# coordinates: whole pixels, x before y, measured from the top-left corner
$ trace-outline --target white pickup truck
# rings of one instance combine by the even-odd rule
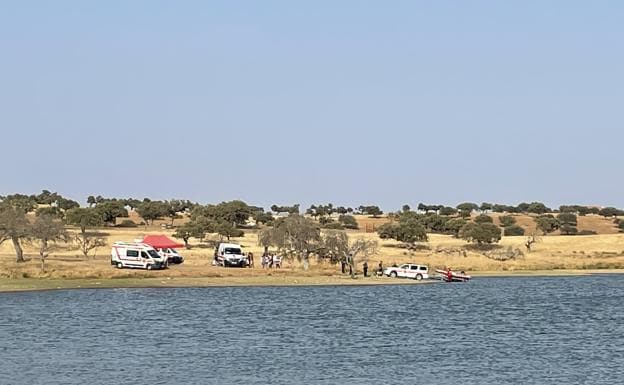
[[[409,278],[418,280],[427,279],[429,278],[428,272],[428,268],[426,265],[408,264],[403,264],[397,267],[389,267],[384,270],[383,274],[389,277],[398,278]]]

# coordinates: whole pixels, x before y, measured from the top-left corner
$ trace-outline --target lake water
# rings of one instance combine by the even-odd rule
[[[398,286],[144,289],[77,290],[0,294],[0,384],[402,384],[624,384],[624,276],[595,276],[589,277],[517,278],[482,278],[469,283]]]

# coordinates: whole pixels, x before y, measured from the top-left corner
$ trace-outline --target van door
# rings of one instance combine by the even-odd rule
[[[131,266],[141,266],[140,256],[138,250],[126,249],[126,255],[124,259],[124,264]]]

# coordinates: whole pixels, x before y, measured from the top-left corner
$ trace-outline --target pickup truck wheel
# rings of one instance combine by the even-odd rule
[[[117,262],[116,266],[118,269],[122,269],[123,268],[123,264],[121,262]]]
[[[419,281],[423,279],[423,276],[421,274],[417,274],[415,277],[415,280]]]
[[[397,276],[397,275],[396,271],[392,271],[389,276],[393,278],[396,278]]]

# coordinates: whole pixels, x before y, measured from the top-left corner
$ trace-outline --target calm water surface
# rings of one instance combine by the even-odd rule
[[[372,287],[314,287],[81,290],[0,294],[0,384],[367,384],[624,384],[624,276],[480,279],[470,283]]]

